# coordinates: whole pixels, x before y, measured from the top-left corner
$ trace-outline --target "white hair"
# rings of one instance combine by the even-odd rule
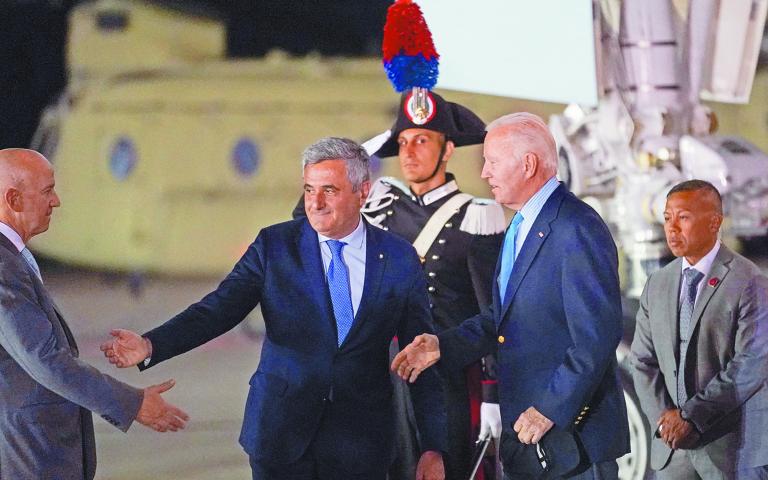
[[[557,173],[558,161],[557,147],[554,138],[545,122],[537,115],[526,112],[517,112],[500,117],[493,121],[486,127],[486,131],[491,132],[497,129],[503,128],[508,130],[507,140],[509,141],[509,148],[521,155],[527,152],[534,152],[542,162],[542,166],[546,173],[553,175]]]

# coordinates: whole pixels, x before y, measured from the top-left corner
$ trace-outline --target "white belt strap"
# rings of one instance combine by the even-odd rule
[[[422,261],[427,252],[434,242],[445,224],[452,216],[460,210],[462,206],[473,199],[472,195],[465,193],[459,193],[451,198],[438,209],[430,218],[414,242],[413,245]]]

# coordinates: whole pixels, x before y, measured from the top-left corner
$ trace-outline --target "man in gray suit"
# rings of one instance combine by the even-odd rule
[[[717,239],[723,216],[720,194],[710,183],[693,179],[677,185],[668,193],[664,215],[667,243],[677,259],[650,276],[641,298],[631,356],[635,386],[642,407],[650,422],[655,422],[656,433],[652,443],[651,464],[660,479],[720,478],[731,479],[768,478],[768,448],[765,443],[768,421],[768,280],[755,264],[730,250]]]
[[[25,245],[34,236],[47,230],[53,209],[61,204],[55,190],[53,170],[48,161],[37,152],[21,149],[0,149],[0,437],[0,478],[4,480],[29,479],[64,480],[88,480],[94,478],[96,463],[93,425],[90,411],[96,412],[119,429],[126,431],[134,420],[159,431],[176,430],[184,426],[187,416],[184,412],[165,402],[160,394],[173,386],[173,380],[141,390],[117,381],[78,359],[78,350],[71,332],[44,286],[38,265]]]

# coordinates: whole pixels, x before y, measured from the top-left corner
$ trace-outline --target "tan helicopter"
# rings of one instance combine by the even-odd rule
[[[389,128],[399,99],[388,83],[380,62],[375,59],[293,58],[277,53],[260,60],[225,59],[225,28],[218,20],[193,16],[138,0],[102,0],[77,6],[71,14],[68,58],[71,81],[61,99],[47,110],[32,144],[54,162],[63,205],[49,233],[36,239],[33,247],[41,254],[69,264],[116,271],[180,274],[216,274],[228,271],[261,227],[288,219],[301,190],[300,154],[305,146],[326,135],[344,136],[363,141]],[[560,105],[530,104],[486,95],[451,95],[488,119],[514,109],[535,107],[542,114],[558,112]],[[482,154],[476,146],[451,163],[470,191],[486,195],[484,183],[478,177]],[[377,174],[396,174],[395,164],[377,163]]]

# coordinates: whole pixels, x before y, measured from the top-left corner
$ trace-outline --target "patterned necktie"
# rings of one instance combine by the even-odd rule
[[[516,253],[516,237],[519,225],[524,219],[520,212],[516,212],[506,233],[502,250],[501,265],[498,280],[501,303],[503,304],[505,298],[507,286],[511,275]]]
[[[685,382],[685,360],[689,342],[690,332],[689,332],[694,309],[697,292],[697,287],[704,274],[690,266],[683,271],[683,292],[679,317],[679,335],[680,339],[679,350],[679,357],[677,377],[677,402],[678,406],[683,405],[688,399]]]
[[[342,344],[352,326],[354,316],[351,298],[349,275],[342,256],[342,250],[346,243],[336,240],[328,240],[327,242],[332,254],[332,258],[328,269],[327,276],[334,314],[337,325],[337,339],[339,347]]]
[[[26,246],[20,252],[23,257],[28,265],[40,280],[42,283],[41,273],[39,267],[30,250]]]

